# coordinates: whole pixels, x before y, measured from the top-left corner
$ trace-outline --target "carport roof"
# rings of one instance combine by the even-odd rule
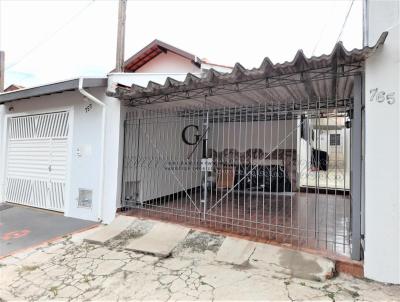
[[[56,82],[34,87],[32,87],[4,93],[0,93],[0,105],[8,102],[14,101],[47,95],[69,91],[77,90],[79,87],[79,78],[74,79]],[[83,78],[83,88],[88,88],[103,87],[107,86],[107,78]]]
[[[174,101],[186,100],[185,104],[189,106],[198,106],[206,96],[209,105],[252,105],[267,101],[281,101],[305,99],[347,99],[352,96],[354,76],[362,73],[364,61],[378,49],[384,42],[388,33],[384,31],[375,45],[370,47],[367,46],[361,49],[346,50],[341,42],[337,43],[330,54],[307,58],[300,49],[291,62],[273,64],[267,56],[259,68],[247,69],[237,62],[231,73],[220,73],[213,69],[209,70],[200,78],[188,73],[184,81],[178,81],[168,77],[163,85],[150,81],[146,87],[139,86],[134,84],[130,87],[118,86],[111,95],[125,101],[129,106],[139,106],[157,104],[162,107]],[[234,98],[229,94],[235,94]]]

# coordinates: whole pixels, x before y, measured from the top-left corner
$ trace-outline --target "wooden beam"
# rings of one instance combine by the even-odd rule
[[[117,42],[116,57],[116,66],[115,71],[118,72],[123,72],[124,57],[125,39],[125,32],[126,12],[126,8],[127,0],[119,0],[118,22]]]

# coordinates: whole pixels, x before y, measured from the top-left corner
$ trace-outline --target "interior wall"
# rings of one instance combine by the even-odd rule
[[[240,152],[245,152],[249,149],[259,148],[268,153],[276,149],[296,149],[297,129],[297,120],[288,120],[286,121],[274,121],[252,122],[237,122],[215,123],[210,123],[210,129],[209,148],[212,148],[219,152],[229,148],[231,149],[235,149]]]
[[[203,135],[202,120],[197,118],[193,119],[178,117],[160,117],[162,118],[130,119],[127,123],[128,131],[125,135],[125,166],[130,165],[129,169],[124,171],[124,183],[140,181],[140,193],[139,200],[143,202],[192,188],[202,186],[202,174],[200,168],[200,164],[202,156],[202,144],[201,140],[197,147],[185,144],[182,139],[182,132],[187,125],[197,125],[198,130],[191,126],[185,133],[189,140],[194,140],[196,135]],[[297,149],[297,120],[284,121],[233,123],[210,123],[208,133],[208,148],[219,152],[229,148],[234,148],[243,153],[249,149],[260,148],[267,153],[277,149]],[[140,164],[136,170],[136,162]],[[128,195],[132,192],[127,189]],[[296,164],[292,167],[296,170]]]
[[[139,201],[143,202],[182,191],[186,189],[197,187],[201,185],[201,174],[200,170],[201,152],[202,150],[201,145],[192,153],[194,146],[185,144],[182,139],[182,132],[185,127],[189,125],[197,125],[201,128],[201,121],[178,117],[164,117],[160,118],[155,118],[135,119],[127,122],[128,132],[125,132],[125,167],[130,164],[130,168],[124,170],[124,183],[128,182],[139,181],[140,191]]]

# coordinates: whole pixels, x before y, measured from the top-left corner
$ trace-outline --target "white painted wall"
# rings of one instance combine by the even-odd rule
[[[249,149],[259,148],[266,152],[270,152],[276,149],[296,149],[297,127],[297,120],[288,120],[286,121],[246,122],[218,123],[213,123],[210,127],[210,131],[209,148],[213,148],[217,151],[223,151],[223,149],[233,148],[240,152],[245,152]]]
[[[4,126],[5,124],[6,105],[0,105],[0,143],[1,141],[0,148],[0,203],[4,202],[5,182],[5,172],[4,174],[5,166],[5,161],[6,147],[4,135],[6,134],[6,131]]]
[[[384,30],[390,32],[383,47],[373,56],[367,60],[365,74],[365,126],[365,246],[364,269],[366,277],[383,282],[400,283],[400,163],[399,159],[400,153],[400,108],[399,104],[400,98],[400,34],[399,30],[400,14],[400,1],[368,1],[368,19],[369,45],[373,45]],[[396,101],[393,105],[389,105],[386,96],[393,93]],[[373,88],[381,92],[381,97],[373,96]]]
[[[135,181],[140,181],[140,195],[139,200],[143,202],[182,191],[188,189],[200,186],[201,182],[201,172],[195,169],[196,163],[200,162],[202,149],[200,145],[189,159],[188,158],[194,147],[184,143],[181,136],[184,128],[188,125],[193,124],[198,125],[201,132],[201,121],[178,117],[168,117],[147,117],[128,121],[126,126],[130,129],[126,134],[126,143],[125,147],[126,153],[125,164],[131,167],[125,170],[124,182]],[[139,164],[138,169],[134,163],[138,159]]]
[[[119,169],[119,160],[118,156],[120,140],[120,104],[118,100],[105,96],[105,87],[87,90],[107,104],[105,144],[107,147],[105,151],[104,180],[104,185],[100,185],[101,137],[101,123],[102,115],[100,106],[92,103],[92,109],[86,112],[85,108],[91,103],[83,98],[79,91],[67,92],[8,103],[0,108],[6,109],[0,110],[1,134],[1,146],[5,146],[5,140],[4,133],[6,133],[8,117],[18,114],[31,114],[64,110],[70,110],[70,140],[69,157],[66,187],[65,216],[97,221],[109,222],[114,218],[120,184]],[[91,209],[77,207],[78,189],[80,188],[93,190],[93,203]],[[0,196],[4,202],[5,149],[1,147],[0,184]],[[102,210],[100,211],[99,191],[104,187]],[[81,149],[81,156],[77,155],[77,149]],[[9,111],[10,107],[14,107],[13,111]]]
[[[120,100],[105,96],[105,87],[95,88],[87,91],[106,104],[106,108],[105,135],[104,142],[105,147],[104,152],[104,175],[102,187],[103,195],[101,209],[99,215],[104,223],[110,223],[115,217],[116,209],[120,206],[121,194],[122,172],[123,140],[123,132],[124,112]]]
[[[183,57],[169,51],[168,52],[160,54],[150,61],[143,66],[136,70],[135,72],[140,73],[189,73],[187,72],[195,73],[200,71],[200,68],[195,65],[189,60]]]
[[[188,133],[188,139],[192,138],[194,134],[202,134],[202,117],[191,119],[176,117],[158,117],[160,118],[141,119],[139,127],[139,119],[128,122],[130,136],[125,138],[128,143],[125,147],[127,151],[126,164],[138,159],[134,157],[139,153],[137,174],[133,164],[125,175],[123,181],[140,181],[141,193],[139,198],[142,202],[196,187],[201,185],[202,174],[200,170],[194,170],[196,165],[184,166],[191,161],[197,162],[198,167],[202,156],[202,146],[201,142],[189,161],[187,158],[194,148],[184,143],[182,139],[182,132],[185,126],[192,124],[199,126],[199,131],[195,133]],[[297,145],[297,120],[291,121],[280,121],[264,122],[220,123],[210,124],[208,135],[208,148],[219,152],[229,148],[234,148],[240,152],[244,152],[251,148],[260,148],[267,152],[274,151],[279,144],[279,149],[295,149]],[[137,132],[140,126],[139,149]],[[280,131],[278,135],[278,123]]]

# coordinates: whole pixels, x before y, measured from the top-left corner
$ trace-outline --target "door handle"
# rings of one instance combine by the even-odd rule
[[[51,172],[52,170],[52,166],[50,164],[48,167],[48,171]]]

